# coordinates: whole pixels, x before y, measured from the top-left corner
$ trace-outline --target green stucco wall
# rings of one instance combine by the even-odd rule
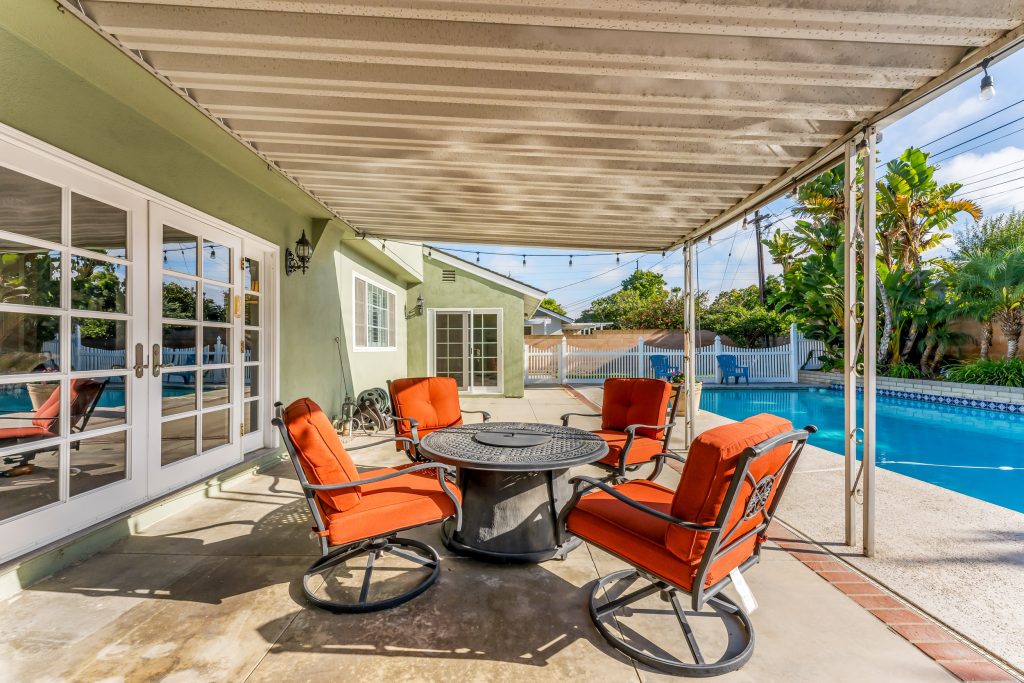
[[[455,282],[442,282],[442,270],[455,267],[425,257],[423,283],[409,289],[408,300],[413,301],[422,294],[426,309],[453,308],[499,308],[503,310],[504,395],[508,397],[520,397],[524,395],[523,361],[524,300],[521,294],[490,281],[458,269]],[[427,328],[428,315],[410,318],[408,322],[408,368],[410,375],[419,376],[427,374],[428,367]]]
[[[294,243],[303,229],[311,232],[311,220],[329,218],[328,212],[177,94],[74,17],[48,0],[0,0],[0,122],[283,247]],[[339,411],[345,392],[354,393],[370,386],[383,386],[386,379],[406,374],[405,352],[368,362],[346,351],[348,387],[343,387],[341,364],[334,337],[348,338],[341,311],[351,308],[351,271],[371,272],[403,294],[411,276],[366,242],[349,240],[346,226],[334,221],[321,234],[308,274],[280,278],[280,333],[280,399],[286,401],[308,394],[333,414]],[[404,336],[403,298],[399,303],[400,336]]]

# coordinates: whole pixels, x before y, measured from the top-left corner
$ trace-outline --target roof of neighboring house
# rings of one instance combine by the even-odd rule
[[[528,284],[461,258],[434,246],[424,245],[427,257],[455,267],[515,291],[523,295],[526,306],[527,315],[532,315],[539,305],[540,301],[545,297],[546,291],[538,289]]]
[[[556,312],[540,305],[534,315],[544,315],[561,321],[565,323],[572,323],[574,322],[573,318]]]

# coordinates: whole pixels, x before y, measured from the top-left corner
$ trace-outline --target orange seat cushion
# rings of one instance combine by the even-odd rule
[[[30,427],[20,427],[0,428],[0,447],[12,446],[20,443],[34,441],[54,437],[58,435],[48,431],[39,427],[32,426]]]
[[[439,484],[435,470],[413,473],[383,481],[359,486],[361,497],[359,504],[345,511],[327,515],[328,539],[331,545],[342,545],[365,539],[389,535],[400,530],[440,521],[455,514],[455,506]],[[412,466],[411,464],[397,468],[384,468],[362,473],[361,478],[365,479],[392,473]],[[448,488],[461,500],[460,491],[450,483]]]
[[[439,429],[463,424],[456,379],[448,377],[424,377],[422,378],[405,378],[392,381],[389,386],[393,410],[396,416],[415,419],[418,423],[417,431],[420,438]],[[408,421],[395,421],[396,436],[411,438],[411,431]],[[401,445],[396,442],[396,448],[403,449]]]
[[[333,426],[317,404],[308,397],[295,401],[284,410],[283,419],[302,468],[309,482],[316,485],[326,485],[357,481],[360,477],[351,458],[341,443]],[[358,487],[336,491],[317,491],[316,496],[322,512],[326,515],[335,512],[343,512],[356,506],[360,501],[361,494]]]
[[[626,459],[626,465],[648,462],[656,455],[664,451],[664,444],[662,440],[641,436],[636,436],[630,446]],[[619,465],[622,449],[625,444],[627,437],[625,432],[604,429],[593,432],[606,441],[610,450],[605,457],[601,458],[599,462],[615,467]]]
[[[792,424],[783,418],[762,413],[738,423],[723,425],[703,432],[691,444],[670,513],[677,518],[703,525],[714,525],[720,512],[730,483],[745,449],[792,429]],[[696,569],[708,544],[710,534],[671,526],[664,541],[673,554]],[[748,520],[741,521],[753,487],[746,478],[740,487],[734,508],[725,525],[726,532],[735,528],[730,537],[722,540],[722,547],[763,522],[763,515],[757,514]],[[705,585],[712,585],[752,555],[759,539],[752,536],[712,564]],[[753,461],[749,472],[755,481],[760,481],[765,475],[777,473],[790,454],[792,443],[781,446]],[[777,480],[768,499],[767,508],[777,491]]]
[[[672,387],[670,383],[657,379],[619,378],[608,378],[604,383],[602,410],[602,430],[614,430],[621,431],[632,424],[659,425],[665,424]],[[658,429],[642,428],[637,430],[637,435],[655,439],[664,439],[664,430]]]
[[[670,524],[622,503],[603,491],[597,491],[583,497],[567,517],[566,523],[570,532],[596,545],[636,566],[665,579],[687,592],[691,589],[696,568],[669,551],[665,544],[665,537]],[[672,490],[650,481],[633,480],[614,487],[618,492],[651,508],[670,514],[674,494]]]

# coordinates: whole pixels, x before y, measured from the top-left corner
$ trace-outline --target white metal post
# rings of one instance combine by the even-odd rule
[[[876,244],[876,192],[875,185],[876,131],[873,126],[866,129],[866,153],[863,164],[863,258],[864,302],[863,321],[864,333],[863,372],[864,379],[863,400],[863,447],[862,458],[863,500],[863,554],[869,558],[875,555],[875,499],[876,391],[877,331]]]
[[[855,492],[857,476],[858,421],[857,398],[858,317],[857,254],[858,250],[857,225],[858,220],[856,183],[857,165],[856,147],[852,141],[846,144],[844,159],[844,201],[846,211],[844,237],[844,371],[845,423],[844,502],[845,524],[845,545],[854,545],[856,535],[856,496]]]
[[[558,375],[557,380],[559,385],[566,384],[567,347],[567,339],[563,336],[560,341],[558,347],[557,373]]]
[[[690,444],[695,436],[695,418],[698,408],[695,398],[696,366],[696,327],[695,304],[696,300],[694,276],[695,262],[695,250],[693,241],[687,241],[684,247],[684,280],[685,314],[684,326],[685,332],[684,345],[685,383],[684,387],[685,401],[684,441],[688,449]]]
[[[646,378],[647,376],[646,350],[643,336],[639,336],[637,346],[637,370],[636,377]]]
[[[715,383],[720,385],[723,381],[723,374],[717,360],[718,356],[723,353],[723,344],[720,335],[716,335],[714,339],[713,356],[712,360],[715,376]]]
[[[790,381],[796,384],[799,380],[799,369],[801,364],[799,344],[800,338],[795,321],[790,328]]]

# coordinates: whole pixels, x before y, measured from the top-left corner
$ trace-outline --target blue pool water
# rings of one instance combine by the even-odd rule
[[[877,400],[877,462],[880,467],[1024,513],[1024,415],[1012,414],[879,396]],[[844,452],[844,399],[842,391],[795,389],[709,389],[702,393],[701,408],[737,420],[766,411],[785,417],[799,427],[813,423],[819,430],[809,441],[816,446],[840,454]]]

